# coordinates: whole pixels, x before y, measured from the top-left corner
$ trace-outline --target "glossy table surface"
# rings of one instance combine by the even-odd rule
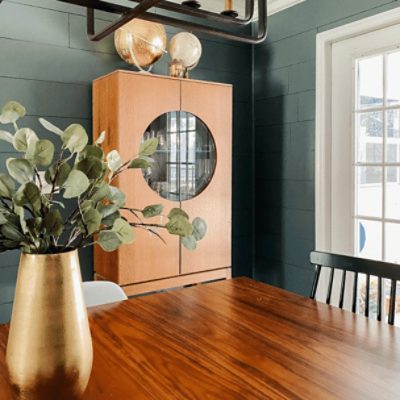
[[[370,400],[400,399],[400,329],[346,312],[246,278],[238,278],[137,298],[110,305],[92,308],[89,313],[94,345],[94,366],[84,400],[109,400],[169,399],[202,400],[257,399]],[[11,400],[4,359],[8,330],[4,324],[0,329],[0,400]]]

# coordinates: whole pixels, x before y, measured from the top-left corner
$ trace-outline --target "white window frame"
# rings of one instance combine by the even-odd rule
[[[315,236],[315,249],[322,251],[332,252],[331,223],[331,175],[332,122],[331,118],[332,110],[332,47],[334,43],[395,25],[400,23],[400,6],[389,11],[324,32],[317,34],[316,43],[316,123],[315,146]]]

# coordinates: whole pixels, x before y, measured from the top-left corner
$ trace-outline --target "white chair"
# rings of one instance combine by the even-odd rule
[[[120,301],[127,300],[127,297],[121,287],[116,284],[112,282],[106,281],[90,281],[86,282],[82,282],[82,286],[84,299],[87,307],[89,307],[111,303]]]

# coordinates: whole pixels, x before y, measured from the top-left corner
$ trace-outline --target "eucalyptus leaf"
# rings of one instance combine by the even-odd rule
[[[25,236],[23,232],[14,225],[12,224],[7,223],[2,225],[0,231],[3,236],[7,239],[17,242],[21,242],[25,241]]]
[[[151,138],[141,143],[139,150],[139,155],[142,156],[149,156],[155,153],[157,149],[159,143],[157,138]]]
[[[64,132],[59,128],[50,122],[43,118],[39,118],[39,121],[44,128],[49,131],[56,134],[61,137],[62,137]]]
[[[22,184],[33,180],[34,170],[32,164],[28,160],[24,159],[9,158],[6,162],[6,166],[9,173],[11,177],[15,179],[18,182]]]
[[[108,198],[111,202],[119,206],[119,207],[123,207],[125,204],[126,199],[126,195],[118,188],[113,186],[109,186],[110,194]]]
[[[102,131],[99,136],[95,142],[95,145],[99,146],[100,145],[103,143],[106,137],[106,132],[104,131]]]
[[[64,226],[63,219],[59,210],[57,209],[52,208],[45,216],[43,220],[43,224],[47,234],[52,236],[56,236],[57,237],[61,235],[64,229]]]
[[[0,213],[0,225],[2,225],[8,222],[8,221],[4,214],[2,213]]]
[[[36,218],[31,218],[27,220],[27,225],[32,235],[36,236],[42,229],[42,218],[40,217],[34,217]]]
[[[100,147],[93,145],[87,145],[82,151],[79,155],[79,160],[86,158],[91,156],[99,159],[102,160],[104,156],[104,152],[103,151]]]
[[[201,241],[199,240],[203,239],[207,232],[207,225],[205,221],[201,218],[197,217],[192,221],[193,231],[193,237],[194,237],[196,241]]]
[[[23,233],[27,233],[28,231],[27,225],[25,219],[25,212],[24,208],[20,206],[14,205],[14,211],[17,216],[18,214],[19,220],[19,222]]]
[[[107,227],[111,227],[114,225],[115,221],[121,217],[121,215],[119,211],[116,211],[112,213],[107,215],[107,216],[102,218],[101,224],[105,225]]]
[[[118,211],[119,211],[119,206],[116,204],[111,204],[103,205],[105,204],[100,204],[97,206],[97,210],[101,213],[103,219],[104,218],[105,218]]]
[[[133,242],[134,240],[134,235],[133,230],[129,223],[125,220],[121,218],[118,218],[114,223],[113,228],[112,226],[112,231],[116,233],[121,242],[125,244],[129,244]]]
[[[132,160],[128,166],[128,168],[135,169],[143,169],[151,167],[152,164],[148,161],[142,158],[137,158],[133,160]]]
[[[14,136],[10,133],[6,131],[0,130],[0,140],[2,140],[8,142],[12,144],[13,142]]]
[[[77,170],[73,170],[69,173],[68,177],[62,186],[65,190],[64,194],[64,198],[73,198],[79,196],[87,190],[90,184],[88,177],[82,172]]]
[[[13,195],[15,190],[15,184],[13,180],[7,175],[3,173],[0,173],[0,196],[8,198],[12,198]]]
[[[28,182],[20,186],[20,187],[15,194],[13,200],[16,205],[21,206],[28,205],[37,216],[40,212],[42,203],[41,200],[41,193],[39,188],[32,182]]]
[[[88,136],[83,126],[78,124],[69,125],[63,133],[62,138],[64,145],[71,153],[79,153],[84,149],[88,142]]]
[[[192,225],[187,218],[184,217],[180,215],[176,215],[166,224],[166,228],[169,233],[183,237],[192,235],[193,229]]]
[[[181,238],[181,244],[186,248],[189,250],[195,250],[197,246],[197,242],[194,236],[192,235],[184,237]]]
[[[39,140],[36,134],[32,129],[26,128],[22,128],[17,131],[13,137],[13,142],[12,142],[15,149],[20,152],[27,152],[28,150],[28,146],[33,147],[35,143]]]
[[[11,213],[6,216],[8,223],[15,225],[17,227],[19,227],[19,217],[13,213],[12,215]]]
[[[76,166],[77,170],[81,171],[90,179],[97,179],[101,177],[103,170],[103,163],[98,158],[91,156],[87,157],[89,158],[85,158],[78,162]]]
[[[53,199],[54,200],[49,201],[49,204],[53,205],[57,205],[63,209],[65,209],[66,208],[64,204],[65,203],[63,203],[59,201],[57,201]]]
[[[15,101],[9,101],[3,106],[2,111],[0,117],[0,123],[6,124],[10,123],[14,123],[21,117],[25,116],[26,112],[26,109],[19,103]]]
[[[111,252],[119,248],[122,243],[116,232],[109,230],[106,231],[101,231],[99,234],[97,242],[105,252]]]
[[[90,235],[99,230],[100,224],[101,224],[102,216],[96,209],[92,208],[87,208],[83,213],[83,222],[86,228],[88,234]]]
[[[5,240],[1,242],[6,248],[10,250],[12,249],[16,249],[20,247],[21,245],[20,241],[9,240]]]
[[[95,207],[95,205],[93,201],[91,200],[84,200],[80,205],[80,210],[81,208],[82,212],[85,212],[90,209]]]
[[[55,180],[55,187],[59,187],[63,185],[67,179],[71,171],[71,166],[67,163],[65,162],[58,166],[58,172],[56,175],[56,165],[52,165],[49,169],[46,170],[45,175],[45,179],[48,184],[53,184],[54,178]]]
[[[28,145],[28,149],[26,154],[26,158],[31,161],[34,166],[48,166],[52,162],[54,154],[54,144],[50,141],[46,139],[42,139],[35,142],[31,147],[29,142]]]
[[[101,201],[109,197],[111,193],[109,186],[106,182],[101,182],[100,184],[96,185],[92,195],[91,195],[90,199],[96,203]]]
[[[110,171],[114,172],[118,170],[123,164],[122,158],[117,150],[112,150],[112,151],[108,153],[106,158],[107,160],[107,164]]]
[[[183,210],[180,208],[172,208],[169,213],[167,217],[170,219],[171,219],[177,216],[181,216],[187,219],[189,219],[189,217],[187,213]]]
[[[164,206],[160,204],[156,204],[154,205],[150,205],[146,207],[142,210],[143,217],[146,218],[151,218],[159,215],[163,212]]]

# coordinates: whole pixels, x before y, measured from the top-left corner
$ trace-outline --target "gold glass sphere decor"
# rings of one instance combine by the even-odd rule
[[[115,31],[114,41],[115,47],[120,57],[126,62],[137,67],[142,71],[150,67],[161,58],[166,51],[167,42],[167,38],[165,30],[162,24],[150,22],[139,19],[134,19]]]

